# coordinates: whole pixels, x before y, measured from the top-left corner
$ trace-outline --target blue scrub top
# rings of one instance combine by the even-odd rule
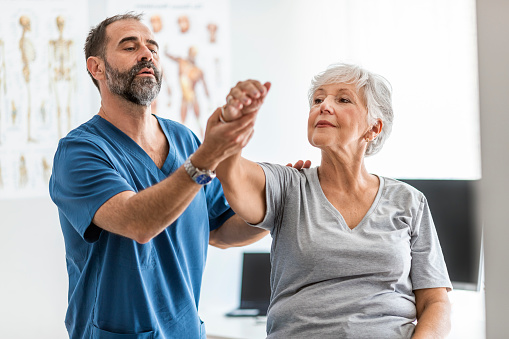
[[[157,117],[170,145],[168,157],[160,170],[145,151],[128,136],[101,117],[95,115],[91,120],[72,131],[60,141],[54,160],[53,172],[50,182],[50,196],[58,207],[66,251],[67,268],[69,277],[68,308],[65,323],[71,338],[205,338],[205,330],[197,312],[202,276],[204,268],[210,231],[222,225],[233,213],[226,201],[219,181],[215,178],[211,184],[203,187],[182,215],[159,235],[146,244],[140,244],[130,239],[103,230],[92,224],[92,219],[99,207],[110,198],[123,191],[138,192],[159,182],[178,169],[183,163],[199,146],[199,140],[189,129],[178,123]]]

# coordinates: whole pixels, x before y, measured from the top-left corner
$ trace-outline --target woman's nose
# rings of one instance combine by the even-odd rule
[[[320,113],[323,114],[333,114],[333,109],[331,103],[332,98],[331,100],[331,96],[326,96],[320,105]]]

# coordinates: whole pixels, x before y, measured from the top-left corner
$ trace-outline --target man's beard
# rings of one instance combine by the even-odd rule
[[[149,106],[151,103],[157,96],[161,88],[162,76],[160,72],[151,61],[141,61],[128,71],[122,72],[114,68],[105,60],[106,78],[108,87],[111,92],[118,95],[135,104],[145,106]],[[153,70],[155,79],[151,77],[137,77],[137,74],[144,68],[148,68]]]

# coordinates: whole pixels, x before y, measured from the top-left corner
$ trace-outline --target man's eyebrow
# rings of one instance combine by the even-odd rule
[[[124,43],[124,42],[133,41],[138,41],[138,38],[134,36],[129,36],[131,37],[125,37],[119,41],[118,45],[120,45]]]
[[[139,40],[137,37],[133,36],[128,36],[130,37],[125,37],[119,41],[118,45],[120,45],[124,43],[125,42],[133,41],[137,42]],[[159,50],[159,46],[158,44],[155,40],[149,39],[146,41],[150,44],[155,45]]]
[[[147,42],[156,46],[157,48],[158,49],[159,49],[159,45],[158,44],[155,40],[149,39],[148,38]]]

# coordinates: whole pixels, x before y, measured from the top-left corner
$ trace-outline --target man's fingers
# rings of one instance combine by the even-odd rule
[[[301,160],[298,160],[293,166],[292,163],[289,163],[285,166],[296,168],[294,169],[300,170],[304,168],[305,169],[310,168],[311,164],[311,162],[310,160],[306,160],[305,162]]]

